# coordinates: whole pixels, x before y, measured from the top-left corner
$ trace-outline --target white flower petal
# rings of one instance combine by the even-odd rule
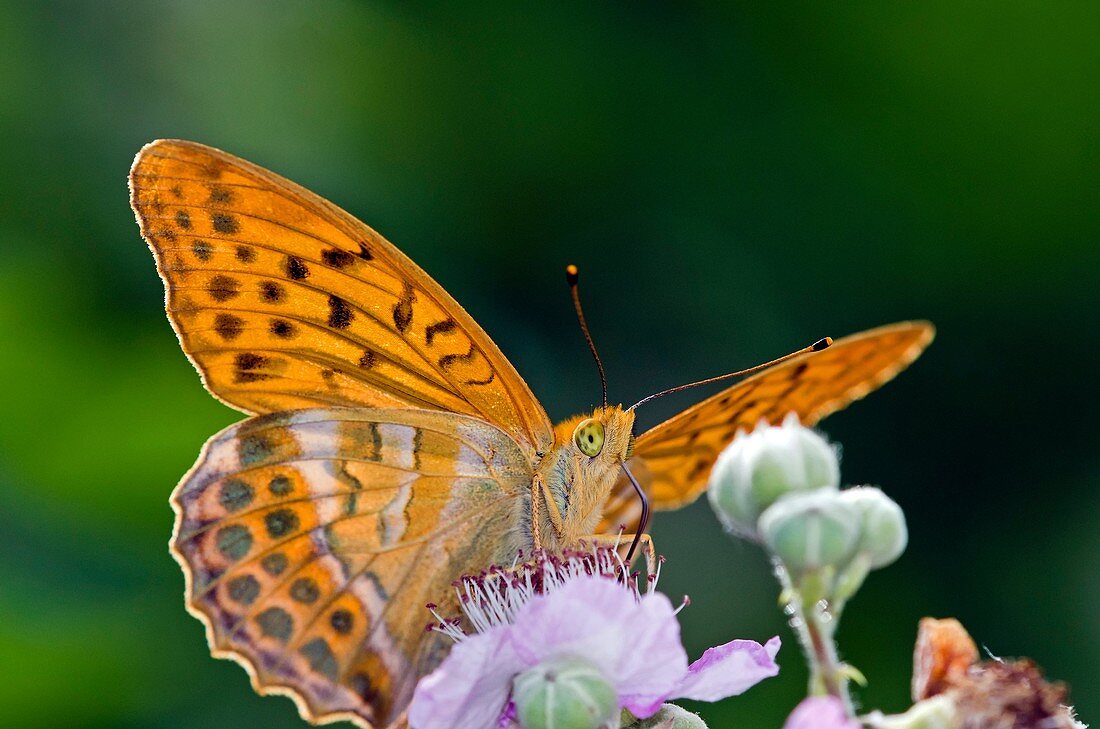
[[[411,729],[483,729],[496,726],[499,718],[506,707],[511,690],[512,679],[523,667],[514,652],[508,635],[510,627],[500,626],[481,634],[471,636],[454,645],[446,659],[435,671],[421,680],[415,690],[408,714]]]
[[[621,703],[638,717],[645,718],[659,710],[661,705],[674,693],[676,687],[688,669],[686,653],[681,643],[680,628],[674,609],[665,595],[654,592],[643,597],[630,616],[623,616],[629,634],[623,644],[613,679],[619,691]]]
[[[705,701],[715,701],[731,696],[738,695],[762,680],[776,675],[780,668],[773,660],[780,647],[780,638],[774,637],[764,646],[749,640],[737,640],[709,649],[691,665],[674,693],[674,698],[684,698]]]

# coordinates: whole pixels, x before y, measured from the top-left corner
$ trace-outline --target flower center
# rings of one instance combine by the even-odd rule
[[[578,548],[565,550],[559,555],[537,550],[525,561],[521,550],[510,567],[494,565],[477,575],[465,575],[454,583],[458,603],[467,622],[476,633],[483,633],[495,627],[512,623],[517,613],[533,596],[553,592],[575,577],[596,575],[620,581],[637,599],[641,598],[638,575],[630,573],[616,546],[584,545]],[[467,632],[462,629],[462,616],[447,618],[439,614],[436,604],[428,604],[428,608],[436,620],[427,629],[445,634],[457,642],[467,638]],[[646,592],[652,592],[656,587],[660,570],[660,561],[656,571],[646,579]]]

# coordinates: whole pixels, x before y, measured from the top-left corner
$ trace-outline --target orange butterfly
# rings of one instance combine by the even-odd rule
[[[211,394],[252,417],[212,437],[171,498],[178,517],[171,547],[186,576],[188,608],[205,623],[212,653],[243,664],[258,692],[288,694],[311,722],[349,720],[368,728],[399,723],[418,679],[440,663],[448,643],[426,630],[424,603],[445,601],[457,576],[513,559],[518,549],[558,549],[622,523],[638,524],[642,506],[625,466],[629,463],[656,509],[679,508],[702,493],[711,464],[736,431],[795,412],[810,424],[888,381],[918,356],[934,335],[928,323],[900,323],[843,339],[823,351],[798,353],[634,438],[634,409],[607,405],[554,426],[529,388],[482,329],[438,284],[384,238],[340,208],[271,172],[220,151],[191,142],[164,140],[148,144],[137,156],[130,174],[131,203],[166,286],[166,310],[184,348]]]

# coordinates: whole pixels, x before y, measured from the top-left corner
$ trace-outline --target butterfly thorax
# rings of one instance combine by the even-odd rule
[[[539,462],[535,478],[534,498],[542,502],[532,511],[539,516],[541,543],[531,545],[556,550],[576,545],[580,540],[593,535],[602,515],[602,507],[621,474],[621,464],[629,458],[633,443],[632,430],[635,414],[618,406],[597,407],[592,413],[578,415],[558,423],[554,430],[554,446]]]

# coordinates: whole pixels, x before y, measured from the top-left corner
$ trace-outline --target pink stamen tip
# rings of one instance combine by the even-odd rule
[[[437,605],[434,603],[427,603],[425,607],[429,610],[433,610],[437,608]]]

